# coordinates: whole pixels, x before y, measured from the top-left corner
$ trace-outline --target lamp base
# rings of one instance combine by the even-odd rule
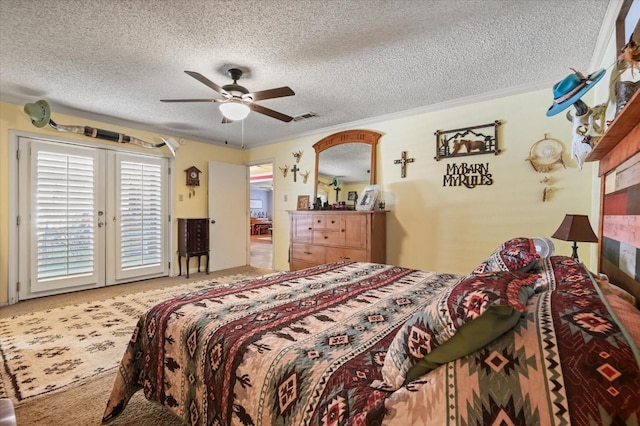
[[[573,243],[572,250],[573,250],[571,258],[572,257],[576,262],[580,262],[579,261],[577,250],[578,250],[577,242],[574,241]]]

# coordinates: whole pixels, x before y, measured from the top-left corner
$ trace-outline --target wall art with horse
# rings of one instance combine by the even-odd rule
[[[439,130],[435,132],[436,138],[436,160],[443,158],[494,153],[496,156],[500,151],[498,147],[498,128],[500,123],[497,119],[494,123],[443,131]]]

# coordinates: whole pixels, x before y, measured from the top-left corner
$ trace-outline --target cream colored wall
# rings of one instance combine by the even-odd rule
[[[378,182],[388,210],[387,241],[387,262],[403,266],[443,272],[468,273],[504,240],[516,236],[551,236],[566,213],[590,214],[595,201],[592,197],[594,166],[588,162],[581,172],[569,157],[571,124],[561,114],[551,118],[544,116],[552,98],[550,88],[515,96],[375,123],[365,127],[383,134],[378,147]],[[303,172],[310,171],[313,177],[315,162],[313,144],[333,131],[243,151],[190,141],[178,150],[173,177],[176,189],[175,217],[207,217],[207,161],[212,160],[243,164],[274,161],[274,265],[277,270],[288,270],[289,227],[287,210],[296,210],[298,195],[313,195],[313,183],[311,177],[305,185],[301,177],[294,184],[291,172],[284,178],[277,167],[294,164],[293,152],[305,151],[297,167]],[[0,102],[0,271],[0,304],[8,300],[8,139],[9,129],[60,137],[61,133],[49,128],[37,129],[31,124],[20,106]],[[499,132],[500,155],[488,154],[435,161],[435,131],[491,123],[495,120],[502,121]],[[566,170],[560,167],[548,175],[552,179],[550,200],[542,202],[543,179],[546,175],[535,172],[526,160],[531,145],[546,135],[563,141]],[[442,186],[447,163],[463,163],[488,163],[494,184],[472,188]],[[159,135],[55,114],[53,118],[61,124],[87,125],[125,133],[152,142],[160,142]],[[193,164],[203,172],[195,197],[189,198],[182,171]],[[582,243],[579,252],[586,265],[595,270],[595,244]],[[407,178],[400,179],[400,167],[392,162],[400,157],[403,150],[416,162],[407,165]],[[571,254],[570,243],[554,240],[558,253]],[[66,134],[69,139],[90,140],[80,135]],[[592,217],[594,228],[597,220]]]
[[[550,119],[545,114],[551,102],[551,91],[547,89],[535,92],[433,113],[407,120],[396,120],[376,129],[389,136],[389,140],[379,144],[382,158],[399,158],[401,149],[417,160],[408,166],[408,178],[399,179],[399,167],[391,161],[383,161],[379,166],[383,197],[392,213],[388,234],[398,236],[389,241],[388,260],[401,265],[431,270],[468,273],[504,240],[517,236],[551,236],[566,213],[588,214],[591,203],[591,164],[578,171],[575,162],[569,159],[571,125],[562,114]],[[500,155],[490,154],[435,161],[435,131],[439,129],[454,129],[476,124],[491,123],[500,119],[499,138]],[[563,142],[567,169],[558,167],[550,174],[552,189],[548,202],[542,202],[543,178],[548,175],[536,172],[526,159],[533,143],[544,138],[546,134]],[[488,163],[493,180],[493,185],[472,188],[442,186],[447,163]],[[555,241],[558,253],[570,254],[568,244]],[[583,247],[581,253],[585,262],[589,259],[587,247]]]
[[[588,162],[581,172],[570,158],[571,125],[562,114],[549,118],[545,114],[552,101],[551,88],[520,95],[397,119],[384,121],[363,127],[383,134],[378,145],[378,182],[381,186],[380,198],[384,199],[389,210],[387,226],[387,262],[403,266],[445,272],[468,273],[506,239],[517,236],[551,236],[567,213],[591,214],[592,165]],[[491,123],[495,120],[502,121],[499,132],[500,155],[487,154],[435,161],[435,131]],[[287,270],[289,231],[287,210],[295,210],[297,195],[313,195],[313,183],[294,182],[290,173],[285,179],[276,171],[274,188],[274,262],[276,269]],[[314,152],[311,146],[330,132],[268,146],[247,150],[245,160],[253,162],[274,158],[276,166],[291,165],[294,151],[305,150],[298,168],[314,171]],[[534,171],[527,159],[532,144],[546,135],[563,141],[566,169],[558,166],[553,173],[543,174]],[[488,163],[494,181],[492,185],[473,188],[442,186],[447,164],[463,162],[470,164]],[[595,244],[582,243],[579,248],[580,259],[595,270]],[[407,165],[407,178],[400,179],[400,167],[392,162],[400,156],[402,150],[416,161]],[[541,202],[544,184],[540,182],[546,176],[550,176],[552,189],[548,202]],[[571,255],[570,243],[554,240],[558,253]]]
[[[242,164],[243,151],[188,140],[179,149],[176,157],[172,176],[176,192],[174,202],[174,217],[207,217],[207,193],[208,189],[207,170],[208,160]],[[8,149],[9,131],[12,130],[70,140],[76,140],[91,144],[102,145],[123,145],[99,139],[93,139],[77,134],[59,132],[48,126],[41,128],[34,127],[20,105],[0,102],[0,304],[8,302],[8,255],[10,245],[8,239],[9,219],[8,215],[9,193],[9,154]],[[53,110],[52,117],[58,124],[88,126],[119,132],[153,143],[161,143],[160,135],[135,129],[121,127],[80,118],[57,114]],[[200,176],[200,187],[196,188],[196,195],[189,199],[189,191],[185,184],[185,169],[193,165],[204,172]],[[126,148],[149,152],[149,149],[127,144]],[[169,153],[168,148],[159,148],[157,152]],[[174,247],[177,247],[177,232],[174,232]],[[176,260],[173,256],[172,262]]]
[[[243,164],[243,152],[239,150],[226,148],[209,144],[187,141],[178,151],[176,157],[176,204],[175,217],[181,218],[208,217],[208,161],[216,161],[237,164]],[[185,174],[184,170],[194,165],[203,172],[200,175],[200,186],[195,188],[195,195],[189,198],[189,188],[185,184]]]

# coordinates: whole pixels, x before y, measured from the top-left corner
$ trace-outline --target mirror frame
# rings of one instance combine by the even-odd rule
[[[370,180],[369,184],[372,185],[376,183],[376,162],[377,144],[382,134],[373,131],[365,130],[348,130],[346,131],[338,132],[328,136],[315,143],[313,147],[316,153],[315,163],[314,195],[313,200],[314,204],[317,198],[319,167],[319,154],[325,150],[338,145],[350,143],[362,143],[370,145],[371,149],[370,170]]]

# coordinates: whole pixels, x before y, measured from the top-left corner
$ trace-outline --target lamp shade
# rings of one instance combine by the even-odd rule
[[[554,238],[566,241],[573,241],[572,250],[573,248],[572,258],[579,262],[578,252],[577,254],[578,247],[576,242],[599,242],[591,227],[588,217],[585,215],[575,215],[567,214],[557,230],[551,237]]]
[[[598,242],[598,238],[593,231],[589,221],[588,216],[584,215],[567,214],[559,227],[551,237],[561,240],[579,242]]]
[[[229,120],[238,121],[242,120],[247,117],[251,109],[245,104],[237,102],[227,102],[220,105],[220,110],[223,115]]]

